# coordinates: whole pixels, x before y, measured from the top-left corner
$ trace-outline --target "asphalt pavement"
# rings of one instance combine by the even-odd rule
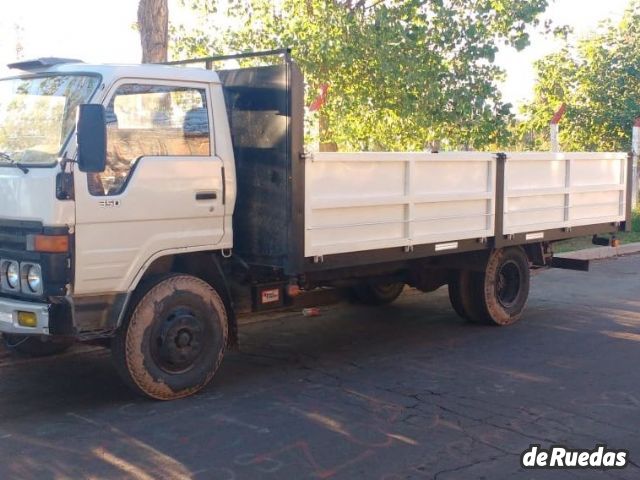
[[[57,358],[26,359],[0,352],[0,479],[130,478],[262,479],[471,479],[640,478],[640,255],[594,262],[590,273],[550,270],[535,275],[527,312],[519,324],[506,328],[469,325],[454,315],[444,289],[428,295],[409,290],[392,306],[373,308],[345,304],[322,308],[319,317],[304,317],[297,312],[241,326],[241,351],[228,354],[214,382],[197,397],[164,404],[136,398],[119,380],[106,350],[83,347]],[[599,443],[629,451],[631,463],[623,470],[522,470],[519,455],[533,443],[592,449]]]

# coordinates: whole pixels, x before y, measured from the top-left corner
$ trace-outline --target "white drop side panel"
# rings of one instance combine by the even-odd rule
[[[504,234],[531,233],[550,229],[575,227],[584,225],[624,221],[626,208],[627,155],[623,153],[534,153],[507,153],[505,173]]]
[[[305,196],[305,257],[397,247],[410,247],[421,244],[440,244],[441,249],[456,249],[456,245],[444,243],[468,239],[490,237],[494,235],[496,161],[494,155],[486,153],[375,153],[316,153],[306,161]]]

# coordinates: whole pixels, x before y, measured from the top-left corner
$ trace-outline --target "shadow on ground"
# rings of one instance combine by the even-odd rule
[[[629,449],[632,462],[640,455],[640,389],[636,366],[640,361],[640,256],[597,263],[590,274],[548,270],[535,278],[530,303],[523,322],[505,329],[468,325],[453,315],[444,289],[428,296],[409,291],[394,305],[376,309],[344,305],[324,309],[321,317],[305,318],[297,314],[241,327],[241,352],[229,354],[212,386],[196,397],[173,403],[156,403],[135,398],[120,382],[104,349],[90,349],[47,360],[24,360],[0,354],[0,478],[201,478],[205,479],[286,478],[510,478],[639,478],[638,466],[610,472],[523,472],[519,466],[519,456],[531,443],[564,444],[577,448],[592,448],[598,443]]]

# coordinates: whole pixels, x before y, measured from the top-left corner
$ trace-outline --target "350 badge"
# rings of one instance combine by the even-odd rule
[[[102,200],[98,203],[100,207],[108,208],[119,207],[120,205],[120,201],[118,200]]]

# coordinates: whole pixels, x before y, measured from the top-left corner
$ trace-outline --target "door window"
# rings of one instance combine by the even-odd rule
[[[205,89],[171,86],[136,84],[125,84],[118,88],[106,109],[107,129],[107,166],[104,173],[88,175],[90,194],[99,196],[120,194],[126,187],[127,181],[139,158],[147,156],[211,156],[209,119]]]

